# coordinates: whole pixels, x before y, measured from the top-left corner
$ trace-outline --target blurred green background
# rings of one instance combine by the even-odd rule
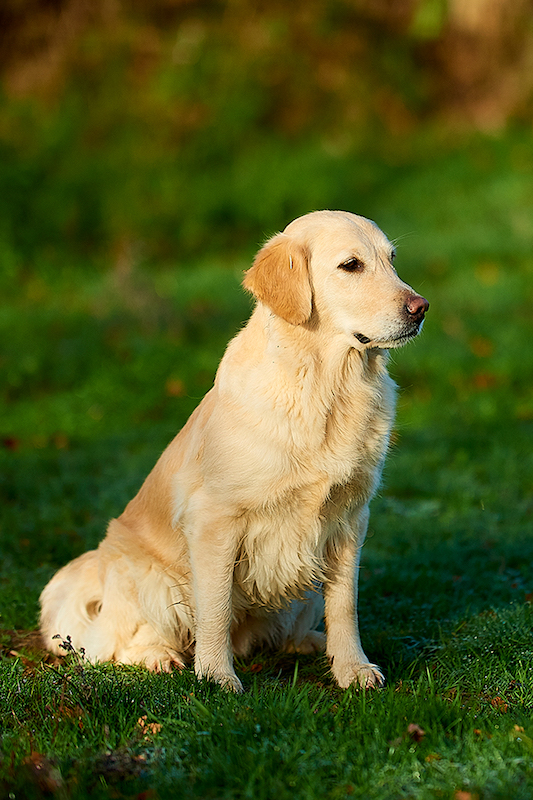
[[[47,389],[78,390],[120,337],[117,305],[149,331],[174,331],[175,345],[185,329],[235,303],[235,326],[248,310],[236,291],[221,277],[209,277],[209,269],[237,276],[264,238],[298,215],[317,208],[344,208],[374,218],[392,238],[399,238],[401,273],[433,302],[429,328],[441,324],[442,352],[462,348],[463,367],[479,368],[474,388],[482,392],[506,383],[506,360],[518,349],[531,372],[531,350],[510,323],[529,309],[518,274],[531,276],[533,233],[533,4],[525,0],[336,0],[292,3],[201,0],[4,0],[0,12],[1,113],[0,118],[0,287],[4,312],[0,377],[7,408],[1,428],[6,437],[69,435],[101,414],[93,396],[82,399],[84,424],[76,419],[75,398],[62,406],[59,419],[45,409]],[[499,304],[504,328],[494,346],[492,321],[473,331],[468,316],[485,297]],[[518,390],[515,406],[523,417],[532,414],[531,401]],[[450,376],[456,395],[471,389],[460,375]],[[39,398],[42,410],[21,407]],[[441,283],[450,282],[450,296],[441,295]],[[133,347],[123,342],[122,361]],[[193,290],[195,273],[202,287]]]
[[[209,388],[226,343],[249,315],[250,301],[238,287],[243,272],[261,241],[297,216],[317,208],[343,208],[371,217],[397,242],[399,274],[432,302],[422,337],[393,358],[392,371],[400,386],[397,432],[375,518],[381,558],[404,524],[416,548],[429,529],[442,540],[453,535],[507,543],[530,530],[533,510],[532,284],[533,272],[533,4],[528,0],[295,0],[291,3],[200,0],[3,0],[0,10],[0,393],[1,525],[4,626],[34,626],[39,588],[58,565],[99,541],[109,517],[120,513],[159,453]],[[524,562],[520,597],[531,592]]]
[[[219,259],[251,251],[262,237],[309,209],[338,206],[376,217],[394,235],[415,234],[415,252],[420,253],[419,239],[432,223],[452,244],[432,241],[433,259],[454,257],[454,237],[467,237],[469,251],[481,255],[512,231],[527,248],[530,242],[531,113],[533,109],[533,5],[525,0],[349,0],[270,2],[195,0],[4,0],[0,9],[2,100],[0,123],[0,226],[3,293],[73,268],[125,270],[132,259],[154,267],[212,255]],[[471,210],[476,182],[484,182],[483,207]],[[523,129],[523,137],[506,139],[508,129]]]

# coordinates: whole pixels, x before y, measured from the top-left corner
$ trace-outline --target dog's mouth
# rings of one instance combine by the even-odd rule
[[[372,339],[361,333],[355,333],[354,337],[362,344],[385,349],[388,348],[400,347],[418,335],[422,327],[422,321],[418,324],[414,325],[387,339]]]
[[[369,344],[372,340],[369,338],[360,333],[353,334],[357,340],[363,344]]]

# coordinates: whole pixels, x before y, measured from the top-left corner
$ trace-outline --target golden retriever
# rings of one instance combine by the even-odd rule
[[[54,576],[42,593],[41,631],[47,647],[58,654],[65,636],[91,660],[141,664],[156,671],[182,667],[193,657],[196,674],[239,692],[243,689],[233,667],[233,654],[245,655],[259,645],[306,653],[326,648],[334,678],[341,687],[383,685],[382,671],[367,659],[360,642],[356,610],[359,555],[367,528],[369,502],[379,483],[394,414],[395,387],[386,370],[388,349],[402,345],[418,334],[429,304],[400,279],[392,265],[394,248],[374,222],[344,211],[317,211],[297,219],[263,245],[243,282],[258,302],[245,328],[230,342],[211,389],[164,453],[122,515],[111,523],[99,547],[72,561]],[[316,630],[325,611],[326,634]]]

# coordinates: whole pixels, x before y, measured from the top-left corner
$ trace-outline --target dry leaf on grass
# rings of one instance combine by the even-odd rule
[[[48,794],[54,794],[65,784],[58,768],[47,758],[42,754],[34,751],[29,756],[24,759],[23,763],[24,767],[28,770],[32,778],[42,792]]]
[[[155,722],[147,723],[147,717],[148,716],[144,715],[138,719],[137,724],[143,732],[143,737],[149,737],[156,734],[160,732],[162,728],[161,724]]]
[[[405,739],[409,738],[415,742],[420,742],[424,737],[426,733],[422,727],[415,723],[410,723],[407,728],[407,731],[400,737],[396,739],[389,741],[389,745],[392,747],[396,747],[400,745]]]
[[[424,737],[426,733],[419,725],[415,723],[408,724],[407,732],[410,738],[416,742],[421,741]]]

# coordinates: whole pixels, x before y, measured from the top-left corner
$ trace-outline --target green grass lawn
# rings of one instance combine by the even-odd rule
[[[397,427],[380,494],[373,503],[369,536],[362,555],[360,613],[364,648],[386,673],[387,687],[379,692],[341,691],[332,684],[325,659],[260,653],[236,666],[247,691],[239,698],[194,679],[191,670],[169,676],[117,665],[90,666],[72,655],[59,666],[42,659],[32,646],[41,588],[60,565],[100,541],[108,519],[122,511],[165,446],[210,386],[225,345],[249,314],[249,301],[238,287],[245,256],[228,266],[225,260],[106,272],[75,264],[35,273],[5,294],[0,316],[0,381],[4,397],[0,426],[1,496],[0,547],[0,797],[205,798],[434,798],[524,800],[533,797],[533,358],[533,148],[513,141],[483,141],[420,166],[391,167],[391,186],[350,207],[374,217],[390,236],[399,238],[397,266],[401,275],[432,302],[423,334],[415,343],[394,354],[391,370],[400,387]]]

